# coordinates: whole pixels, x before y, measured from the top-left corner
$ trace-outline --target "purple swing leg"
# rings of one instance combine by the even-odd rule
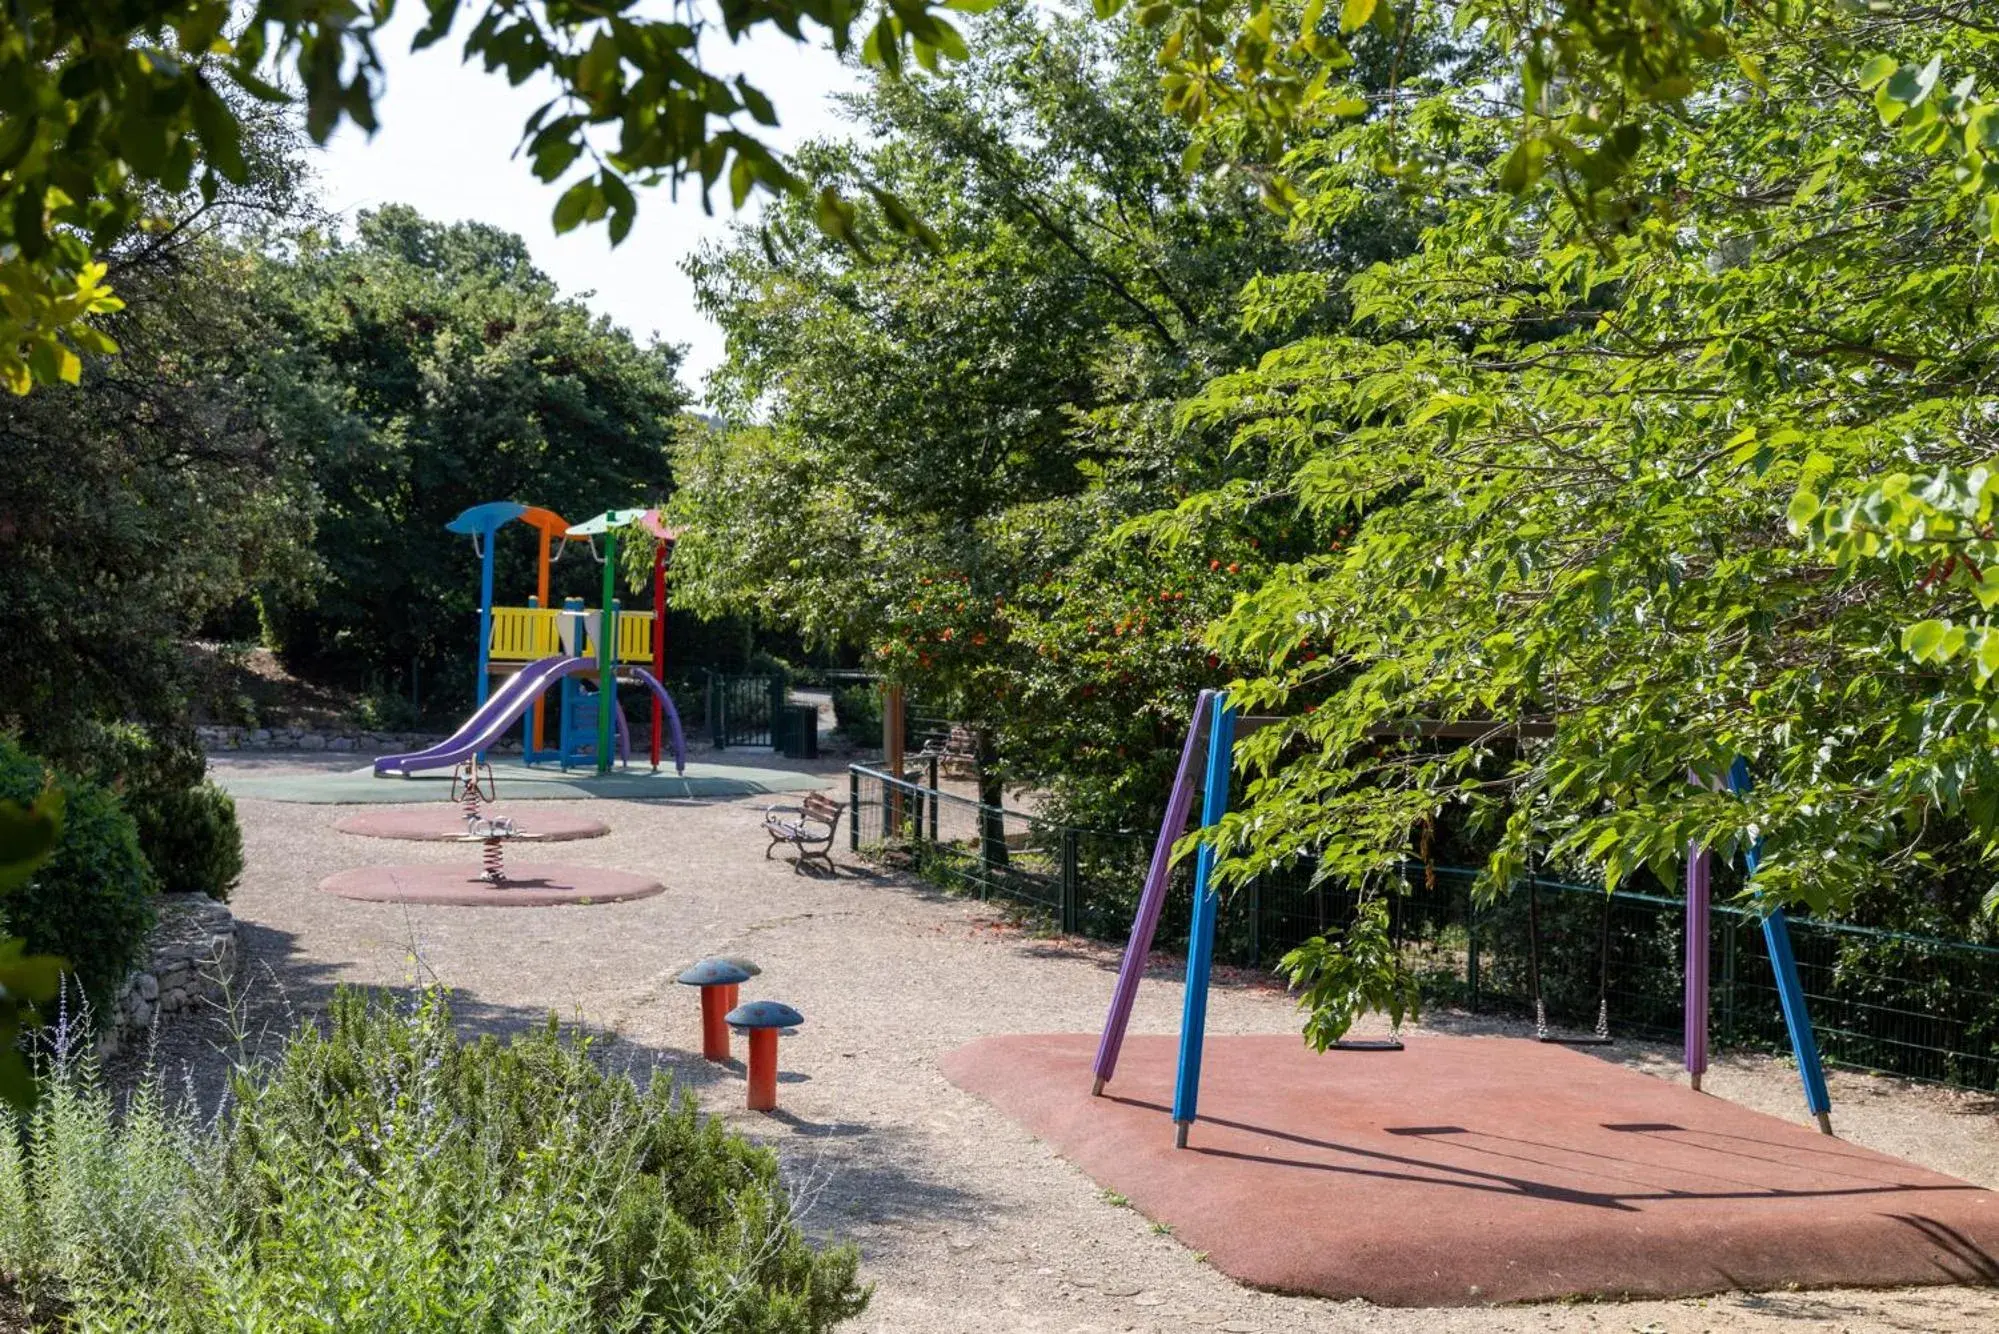
[[[1113,998],[1095,1058],[1093,1096],[1100,1094],[1115,1070],[1122,1043],[1168,889],[1174,844],[1185,830],[1196,793],[1196,768],[1204,726],[1211,716],[1216,692],[1206,689],[1199,693],[1160,831],[1117,978]]]

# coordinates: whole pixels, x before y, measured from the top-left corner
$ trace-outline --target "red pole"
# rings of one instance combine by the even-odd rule
[[[653,673],[663,686],[666,639],[666,589],[665,574],[667,543],[661,538],[655,548],[653,648]],[[660,764],[663,721],[662,704],[655,694],[651,702],[651,766],[656,772]]]
[[[550,607],[551,545],[551,533],[548,527],[540,526],[539,533],[538,578],[537,583],[538,596],[537,607],[544,608]],[[538,751],[545,747],[543,699],[538,695],[533,710],[533,748]]]
[[[727,1062],[730,1057],[730,1036],[725,1017],[735,1006],[736,985],[708,985],[701,988],[703,1047],[704,1058],[713,1062]]]
[[[747,1106],[750,1110],[761,1111],[775,1110],[777,1104],[776,1089],[778,1030],[774,1028],[758,1028],[749,1031],[749,1060]]]

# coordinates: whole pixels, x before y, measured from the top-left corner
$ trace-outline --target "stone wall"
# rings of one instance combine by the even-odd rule
[[[316,729],[294,727],[250,728],[231,726],[201,726],[196,729],[201,744],[207,751],[266,750],[346,753],[372,756],[420,750],[445,739],[437,733],[378,732],[352,728]],[[489,749],[506,754],[519,751],[518,737],[503,740]]]
[[[144,960],[128,979],[115,1004],[115,1013],[100,1043],[100,1054],[111,1055],[128,1043],[144,1044],[155,1020],[222,1000],[225,986],[232,981],[241,962],[237,923],[226,905],[204,895],[178,894],[161,896],[158,917]]]

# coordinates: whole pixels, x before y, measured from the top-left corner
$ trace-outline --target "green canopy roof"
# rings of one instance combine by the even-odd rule
[[[640,520],[646,511],[640,508],[609,511],[572,526],[566,530],[566,537],[586,537],[603,534],[626,527]]]

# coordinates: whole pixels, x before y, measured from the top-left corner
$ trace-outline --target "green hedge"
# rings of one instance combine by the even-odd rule
[[[65,774],[55,775],[67,798],[59,847],[29,882],[0,900],[0,916],[8,934],[24,937],[29,953],[58,955],[66,961],[68,974],[79,985],[97,1023],[109,1018],[110,1004],[140,956],[155,918],[156,879],[140,849],[135,823],[112,793],[94,781]],[[10,738],[0,737],[0,798],[29,803],[42,791],[50,775],[42,761],[22,751]]]

